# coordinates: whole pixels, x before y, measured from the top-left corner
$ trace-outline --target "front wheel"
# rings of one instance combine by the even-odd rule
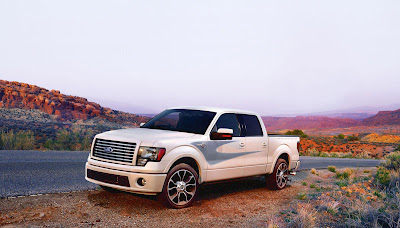
[[[266,177],[267,182],[268,186],[269,187],[276,190],[280,190],[286,187],[288,180],[289,171],[288,168],[288,163],[283,159],[278,159],[278,160],[275,166],[273,173],[267,176]]]
[[[173,208],[178,209],[190,206],[193,203],[199,187],[198,182],[198,175],[194,169],[190,166],[186,164],[182,163],[174,167],[168,172],[163,188],[163,190],[160,195],[162,201],[169,207]]]

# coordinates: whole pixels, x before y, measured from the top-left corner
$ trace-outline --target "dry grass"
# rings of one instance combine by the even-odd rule
[[[316,225],[317,211],[309,204],[300,204],[297,209],[297,214],[293,219],[288,225],[288,227],[295,228],[307,228],[316,227]]]
[[[298,194],[297,201],[292,205],[300,205],[303,207],[293,206],[282,215],[286,222],[286,226],[291,227],[391,227],[400,227],[400,168],[395,165],[399,158],[396,154],[387,157],[386,165],[390,168],[385,168],[384,165],[378,168],[360,168],[354,169],[348,168],[336,170],[336,175],[332,171],[334,170],[317,170],[311,172],[314,174],[318,172],[319,176],[311,175],[306,179],[307,184],[298,184],[304,187],[304,193]]]

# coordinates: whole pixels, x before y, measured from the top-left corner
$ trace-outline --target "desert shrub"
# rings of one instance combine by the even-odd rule
[[[345,168],[343,172],[343,173],[347,173],[349,176],[353,174],[354,174],[355,170],[354,172],[354,169],[350,168]]]
[[[306,138],[309,136],[307,135],[303,132],[304,131],[297,129],[292,130],[294,131],[290,131],[290,130],[285,133],[285,135],[297,135],[301,137],[302,138]]]
[[[304,186],[307,186],[307,182],[302,182],[303,187]]]
[[[348,136],[347,139],[349,141],[359,141],[360,140],[359,137],[358,137],[355,135],[350,135],[352,136]]]
[[[303,200],[307,199],[307,194],[305,193],[299,193],[298,192],[297,197],[299,200]]]
[[[321,152],[320,155],[322,157],[329,157],[329,153],[327,152]]]
[[[305,155],[310,156],[320,156],[321,152],[319,151],[315,148],[310,148],[306,150]]]
[[[44,143],[44,147],[47,149],[54,150],[89,150],[91,146],[92,139],[94,135],[93,131],[89,130],[90,131],[84,131],[80,129],[76,128],[77,129],[69,130],[64,130],[57,132],[56,137],[55,139],[49,139]]]
[[[317,186],[314,184],[310,184],[310,188],[315,188]]]
[[[331,172],[336,173],[336,166],[328,166],[328,170]]]
[[[378,184],[385,186],[389,184],[390,182],[390,173],[387,169],[383,167],[379,167],[376,174],[375,178]]]
[[[288,227],[296,228],[315,227],[316,225],[316,221],[317,211],[309,205],[305,205],[305,206],[300,207],[297,211],[296,215],[291,222],[290,222]]]
[[[340,157],[337,155],[339,154],[335,152],[331,152],[330,155],[330,157],[336,158]]]
[[[340,172],[336,172],[336,178],[339,179],[345,179],[345,180],[349,179],[352,174],[354,174],[354,170],[350,168],[346,168],[342,173]]]
[[[386,161],[382,164],[383,166],[384,167],[389,170],[396,170],[396,171],[400,169],[400,152],[394,152],[386,156]]]
[[[339,139],[344,139],[345,138],[344,134],[340,134],[336,137]]]
[[[26,150],[35,149],[35,138],[32,131],[19,131],[15,134],[13,130],[11,130],[7,132],[2,131],[0,135],[0,141],[1,141],[0,145],[1,145],[0,149],[9,150]]]
[[[317,171],[316,173],[316,169],[312,168],[311,170],[311,174],[312,174],[316,175]]]
[[[400,143],[397,148],[396,147],[395,151],[400,151]]]
[[[340,180],[334,183],[340,187],[348,186],[349,184],[348,180]]]
[[[362,151],[362,152],[356,155],[355,158],[364,159],[369,159],[371,158],[370,153],[371,152],[366,151]]]

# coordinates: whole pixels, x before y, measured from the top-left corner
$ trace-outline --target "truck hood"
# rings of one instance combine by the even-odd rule
[[[98,138],[119,141],[134,142],[138,144],[146,144],[146,146],[150,146],[155,142],[161,140],[183,138],[187,138],[192,137],[196,134],[191,133],[171,131],[167,130],[152,129],[144,128],[132,128],[128,129],[123,129],[110,131],[106,132],[96,135],[96,138]]]

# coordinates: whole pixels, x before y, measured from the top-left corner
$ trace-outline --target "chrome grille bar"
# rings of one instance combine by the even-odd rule
[[[136,143],[133,143],[116,141],[100,139],[96,139],[95,143],[94,144],[92,156],[108,160],[130,163],[131,163],[133,159],[134,152],[136,148]]]

